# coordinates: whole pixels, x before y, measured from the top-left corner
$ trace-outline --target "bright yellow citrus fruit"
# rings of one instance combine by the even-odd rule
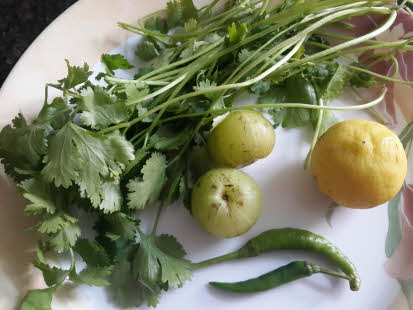
[[[407,161],[405,151],[398,137],[383,125],[375,122],[363,120],[351,120],[341,122],[331,127],[320,138],[315,147],[312,155],[311,166],[312,173],[321,191],[329,196],[340,205],[352,208],[369,208],[383,204],[393,198],[401,188],[407,173]]]

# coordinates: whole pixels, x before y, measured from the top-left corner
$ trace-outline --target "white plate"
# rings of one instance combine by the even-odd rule
[[[325,216],[332,201],[320,193],[308,171],[303,170],[303,164],[311,138],[308,129],[277,130],[277,143],[274,152],[268,157],[243,170],[255,178],[263,193],[264,199],[263,213],[257,224],[245,235],[229,240],[216,239],[205,233],[181,205],[170,206],[162,216],[159,226],[159,232],[173,234],[182,242],[188,253],[188,260],[199,261],[234,250],[250,238],[267,229],[287,226],[311,230],[326,237],[341,248],[357,266],[362,279],[361,289],[357,292],[350,291],[347,282],[318,275],[286,285],[277,289],[253,295],[234,295],[221,293],[207,286],[208,281],[235,281],[257,276],[293,260],[302,260],[306,259],[325,264],[319,257],[302,252],[289,251],[269,254],[254,258],[219,265],[195,272],[192,280],[182,288],[164,293],[158,309],[288,309],[315,309],[320,310],[343,309],[408,310],[408,301],[402,292],[399,282],[386,272],[385,265],[388,260],[384,250],[388,225],[388,211],[385,205],[369,210],[354,210],[339,208],[333,214],[331,228],[327,222]],[[136,19],[165,6],[166,0],[139,1],[81,0],[62,15],[39,36],[15,67],[0,91],[0,128],[7,124],[19,111],[30,117],[39,111],[42,103],[44,83],[55,81],[65,75],[64,58],[70,59],[74,65],[86,61],[90,64],[97,63],[101,53],[110,51],[120,52],[135,63],[133,51],[139,37],[126,38],[131,34],[116,28],[117,20],[133,23]],[[40,272],[29,265],[36,245],[36,235],[23,229],[33,224],[33,219],[23,216],[24,201],[7,178],[1,177],[0,185],[0,309],[14,309],[28,289],[45,287]],[[53,302],[53,309],[119,309],[110,300],[104,289],[81,286],[76,287],[69,284],[58,290]],[[406,100],[400,100],[404,116],[396,106],[400,122],[394,129],[397,133],[405,123],[412,120],[411,107],[407,106]],[[365,112],[347,112],[338,114],[342,120],[356,118],[371,119],[370,115]],[[143,228],[151,226],[155,210],[147,210],[140,216],[143,220]],[[351,103],[354,99],[347,95],[340,100]],[[411,95],[410,87],[404,90],[404,96]],[[97,64],[93,69],[98,71],[101,65]],[[407,261],[413,259],[408,253]],[[331,104],[342,104],[338,101]]]

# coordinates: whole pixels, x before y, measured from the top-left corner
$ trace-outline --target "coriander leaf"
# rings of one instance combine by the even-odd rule
[[[60,213],[52,215],[47,217],[39,224],[38,231],[42,233],[49,234],[55,233],[63,229],[66,225],[70,224],[74,224],[77,223],[77,219],[65,213],[61,212]]]
[[[120,185],[112,182],[106,182],[102,184],[102,189],[104,194],[103,199],[99,206],[99,207],[105,214],[110,213],[112,213],[120,210],[123,203],[123,197],[121,192]]]
[[[68,60],[65,60],[67,65],[68,70],[68,74],[67,77],[58,81],[64,89],[70,89],[74,87],[87,81],[89,77],[90,76],[91,76],[93,72],[89,71],[89,67],[87,63],[84,63],[83,67],[73,66],[71,66]]]
[[[255,83],[248,88],[251,93],[256,94],[258,95],[263,94],[270,90],[271,85],[270,81],[266,80],[262,80],[256,83]]]
[[[135,219],[131,217],[124,213],[119,212],[106,216],[105,215],[105,220],[109,223],[108,231],[123,237],[130,240],[135,240],[136,236],[137,229],[139,222]]]
[[[302,103],[316,105],[317,103],[317,97],[315,89],[310,81],[301,74],[297,74],[285,80],[285,87],[280,86],[274,87],[259,99],[259,104],[267,104],[292,103]],[[284,108],[282,113],[279,109],[272,113],[275,123],[279,123],[281,120],[282,127],[287,128],[293,128],[312,124],[312,115],[310,109],[298,108]]]
[[[358,88],[362,88],[377,87],[382,86],[382,83],[381,83],[375,79],[372,75],[362,72],[355,71],[352,75],[349,81],[351,86]]]
[[[186,32],[192,32],[196,30],[197,30],[198,26],[198,23],[196,19],[192,18],[190,18],[186,23],[185,21],[184,28]]]
[[[276,128],[283,124],[284,120],[287,116],[287,109],[277,108],[272,108],[274,109],[269,109],[268,112],[271,116],[273,121],[273,127]]]
[[[198,85],[193,87],[195,91],[200,91],[208,89],[215,88],[217,85],[217,83],[213,81],[211,82],[210,80],[206,79],[207,80],[200,81]],[[202,95],[204,96],[210,100],[212,100],[216,99],[217,95],[218,92],[210,92]]]
[[[188,128],[182,130],[176,131],[173,125],[166,125],[161,127],[150,137],[149,143],[156,149],[162,151],[167,151],[176,150],[183,145],[190,139],[192,135],[192,131]]]
[[[73,182],[79,185],[82,195],[90,198],[93,206],[98,207],[104,198],[104,190],[101,185],[108,179],[117,181],[125,167],[134,158],[132,145],[123,137],[118,133],[105,136],[92,133],[72,123],[68,123],[54,135],[49,138],[49,146],[48,150],[47,163],[42,172],[42,174],[49,182],[53,182],[57,187],[61,186],[68,188]]]
[[[91,286],[95,286],[100,287],[109,286],[110,282],[105,279],[111,275],[114,266],[93,266],[91,267],[89,266],[84,269],[78,274],[73,270],[70,274],[70,280],[76,283],[85,284]]]
[[[52,304],[53,295],[55,291],[56,287],[51,287],[51,288],[39,290],[34,290],[28,291],[26,295],[24,297],[20,306],[19,310],[52,310],[51,304]]]
[[[319,137],[325,133],[329,128],[339,122],[338,118],[330,111],[324,111],[323,116],[323,120],[322,120],[319,133]],[[313,119],[313,128],[315,128],[316,127],[317,119],[315,116]],[[315,112],[314,115],[316,114]]]
[[[127,106],[134,105],[136,105],[136,100],[137,100],[144,97],[149,94],[149,87],[139,88],[136,85],[132,84],[126,84],[125,87],[124,92],[127,98],[127,100],[123,103]]]
[[[112,55],[107,54],[103,54],[101,57],[101,61],[109,72],[113,75],[114,74],[114,70],[120,69],[127,70],[133,68],[134,66],[129,63],[127,59],[125,59],[123,55],[118,54]]]
[[[46,284],[50,287],[54,285],[59,285],[65,280],[69,273],[69,271],[54,267],[50,267],[50,266],[39,261],[35,261],[34,260],[33,265],[41,271],[42,271],[43,277]]]
[[[144,303],[154,307],[158,304],[160,296],[160,288],[157,286],[152,286],[146,285],[143,281],[139,281],[133,276],[132,269],[132,264],[126,260],[121,260],[114,267],[110,281],[110,288],[117,303],[122,307],[138,307]]]
[[[204,146],[200,147],[201,146],[195,146],[189,155],[188,164],[194,183],[195,183],[198,178],[205,173],[210,170],[219,167],[211,158],[207,150]]]
[[[104,89],[97,85],[94,89],[89,88],[82,92],[82,99],[79,105],[83,112],[80,115],[80,119],[84,126],[89,126],[94,129],[101,130],[106,128],[113,124],[119,123],[127,121],[130,115],[129,109],[123,102],[117,101],[115,96],[108,94]]]
[[[72,109],[67,105],[63,98],[58,97],[53,100],[51,104],[44,104],[38,116],[33,124],[37,125],[45,129],[47,134],[54,130],[58,130],[62,128],[69,120]]]
[[[162,18],[158,17],[152,17],[147,20],[144,25],[145,28],[152,31],[156,31],[165,34],[168,32],[168,25],[166,20]]]
[[[26,213],[34,215],[39,215],[45,212],[52,214],[54,214],[56,210],[56,207],[54,203],[53,196],[51,191],[50,184],[45,183],[39,178],[33,178],[22,181],[22,182],[16,186],[23,192],[23,196],[32,203],[27,205],[24,211]]]
[[[241,63],[242,63],[248,59],[252,54],[252,52],[247,49],[245,49],[245,48],[241,50],[238,55],[238,62]]]
[[[142,279],[148,283],[157,283],[159,280],[162,283],[167,283],[169,287],[175,288],[182,287],[185,282],[191,279],[191,275],[192,269],[191,264],[189,261],[168,255],[156,246],[156,242],[154,237],[141,234],[141,238],[140,245],[135,257],[133,264],[133,269],[136,276],[137,277]],[[176,246],[175,240],[172,246]]]
[[[6,173],[17,180],[20,180],[26,177],[33,174],[32,171],[37,171],[41,168],[43,156],[47,153],[47,141],[45,138],[45,129],[35,125],[28,125],[23,115],[19,114],[16,118],[13,119],[13,128],[11,125],[7,125],[0,131],[0,154],[1,162],[4,166]],[[28,173],[22,174],[25,170]],[[21,172],[16,172],[17,168]]]
[[[176,50],[173,48],[170,48],[163,50],[157,58],[153,59],[150,63],[151,66],[156,69],[166,66],[171,63],[172,59],[172,58],[175,54]]]
[[[135,80],[153,71],[155,69],[151,67],[141,67],[138,69],[138,73],[135,74],[134,79]]]
[[[78,238],[81,234],[80,227],[76,224],[66,222],[62,229],[49,241],[51,245],[57,253],[62,253],[69,250],[70,248],[74,246]]]
[[[148,304],[150,306],[156,306],[159,299],[161,290],[159,286],[155,284],[150,285],[150,286],[140,279],[136,279],[132,270],[132,260],[138,246],[132,241],[125,241],[124,239],[120,239],[115,242],[115,257],[114,259],[116,263],[110,277],[110,282],[111,286],[109,288],[113,297],[120,306],[125,307],[137,307],[144,303]]]
[[[151,157],[147,160],[145,166],[141,169],[142,178],[131,179],[127,185],[128,191],[128,206],[132,209],[143,209],[148,204],[155,202],[158,198],[163,187],[166,181],[166,177],[165,173],[167,165],[166,159],[164,155],[157,153],[153,153]]]
[[[84,239],[79,239],[74,247],[74,251],[79,254],[88,266],[106,266],[110,264],[108,255],[103,247],[99,243],[91,241]]]
[[[198,11],[194,5],[192,0],[174,0],[167,3],[168,19],[168,23],[169,27],[175,27],[180,25],[184,25],[185,21],[191,19],[191,18],[196,19],[198,18]]]
[[[156,243],[157,247],[163,251],[165,253],[171,256],[178,258],[183,258],[186,254],[186,253],[181,243],[179,243],[175,237],[171,235],[163,234],[161,235],[156,237]]]
[[[140,105],[139,104],[137,108],[138,114],[138,116],[141,117],[147,113],[148,111],[148,109]],[[144,118],[142,121],[144,123],[150,123],[155,119],[156,115],[154,114],[153,114],[149,116]]]
[[[136,56],[137,56],[144,61],[149,61],[155,58],[156,57],[158,57],[165,48],[166,47],[162,44],[149,38],[143,38],[143,39],[138,45],[135,52]]]
[[[327,102],[338,97],[342,92],[345,85],[350,77],[350,72],[343,67],[345,66],[339,65],[331,78],[327,84],[323,93],[323,97]]]
[[[181,52],[180,57],[182,59],[188,58],[199,52],[201,49],[207,45],[208,45],[208,43],[204,41],[193,41],[195,42],[191,42],[188,47],[187,47]]]
[[[240,42],[244,39],[248,32],[248,29],[245,23],[233,22],[231,26],[229,27],[228,28],[228,40],[230,44],[235,44]]]

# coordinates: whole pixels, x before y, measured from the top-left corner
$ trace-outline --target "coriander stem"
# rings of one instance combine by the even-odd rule
[[[70,121],[73,121],[76,115],[81,109],[78,105],[76,108],[72,113],[70,117]]]
[[[187,73],[184,74],[175,80],[164,87],[148,95],[138,99],[128,104],[130,105],[139,103],[157,96],[167,91],[172,88],[176,85],[183,81],[187,76]]]
[[[300,103],[292,103],[270,104],[261,104],[244,106],[236,107],[232,107],[214,110],[215,113],[223,113],[238,110],[264,109],[269,108],[303,108],[325,110],[345,110],[343,111],[360,110],[365,109],[373,106],[379,103],[383,100],[387,91],[386,89],[381,96],[375,100],[362,105],[358,105],[345,107],[323,106],[323,107],[312,105]],[[173,121],[178,119],[202,116],[211,112],[209,111],[195,113],[183,114],[164,119],[159,122],[162,123]]]
[[[159,223],[160,216],[162,212],[163,206],[163,204],[161,203],[158,208],[155,220],[151,234],[153,237],[156,233],[156,230]]]
[[[214,49],[223,43],[224,43],[225,39],[226,38],[221,38],[221,39],[211,45],[205,49],[203,49],[199,52],[192,56],[173,63],[150,72],[147,74],[139,78],[138,81],[145,80],[149,78],[165,71],[169,71],[171,69],[187,63],[200,57]]]
[[[389,82],[393,82],[408,85],[413,85],[413,81],[406,81],[389,77],[376,73],[373,72],[369,70],[363,69],[355,66],[347,65],[343,65],[346,67],[350,69],[368,74],[373,76],[384,80]]]
[[[384,125],[388,125],[388,122],[386,118],[374,107],[373,107],[371,108],[370,108],[380,122],[384,124]],[[367,102],[367,101],[354,86],[351,86],[350,88],[354,94],[358,97],[363,104]]]
[[[162,86],[170,84],[168,83],[170,82],[158,81],[142,81],[132,80],[128,80],[112,77],[105,77],[105,81],[116,82],[114,83],[121,84],[135,84],[139,89],[139,85],[142,89],[145,85]]]
[[[306,158],[304,166],[304,169],[307,169],[313,151],[318,140],[320,134],[320,130],[321,126],[323,120],[324,112],[323,110],[320,110],[318,116],[318,118],[315,131],[314,134],[311,146]],[[321,97],[319,100],[319,106],[322,107],[324,106],[323,100]]]
[[[397,16],[397,12],[391,9],[389,17],[383,25],[371,32],[367,34],[349,41],[340,44],[320,52],[310,56],[301,59],[297,61],[290,65],[287,65],[286,68],[298,66],[303,64],[332,54],[336,52],[358,44],[375,37],[389,29],[394,22]],[[365,10],[365,13],[369,12],[369,10]],[[370,9],[374,11],[376,10]],[[385,8],[380,8],[383,9]]]

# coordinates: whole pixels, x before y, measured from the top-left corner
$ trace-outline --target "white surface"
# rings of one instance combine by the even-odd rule
[[[189,254],[188,259],[198,261],[235,250],[252,237],[269,228],[292,227],[307,229],[325,236],[345,252],[358,268],[362,279],[360,292],[351,292],[347,282],[318,275],[289,284],[274,290],[252,295],[236,295],[219,292],[207,286],[208,281],[234,281],[247,279],[274,269],[293,260],[307,260],[327,264],[319,257],[302,252],[281,252],[219,265],[194,272],[192,281],[187,283],[183,288],[163,293],[158,309],[255,309],[315,309],[319,310],[344,309],[369,309],[386,310],[400,294],[399,284],[387,275],[383,267],[386,260],[384,248],[387,225],[387,210],[385,206],[361,211],[340,208],[334,213],[330,229],[324,217],[331,200],[319,193],[309,172],[303,170],[303,163],[310,144],[311,137],[307,129],[285,130],[278,128],[276,147],[270,156],[244,169],[257,181],[263,193],[264,205],[262,216],[256,225],[246,235],[230,240],[219,240],[205,233],[181,205],[169,206],[162,215],[159,226],[159,232],[173,234],[181,241]],[[23,200],[5,179],[0,179],[0,309],[12,309],[27,288],[38,288],[44,285],[39,272],[28,267],[36,237],[23,229],[33,224],[33,220],[22,215]],[[8,123],[21,108],[27,115],[40,109],[43,81],[52,82],[63,74],[56,74],[53,67],[44,66],[35,68],[45,73],[38,78],[35,69],[30,69],[21,61],[0,94],[1,103],[0,124]],[[53,309],[118,309],[110,301],[105,289],[66,285],[58,293],[53,303]],[[134,37],[113,52],[121,52],[133,61],[133,50],[138,38]],[[144,228],[152,225],[155,209],[150,209],[141,214]],[[370,118],[365,112],[349,112],[340,114],[341,119]],[[141,0],[146,12],[162,6],[165,1],[158,0],[149,2]],[[32,49],[38,53],[44,51],[53,29],[48,29],[49,36],[43,35],[39,43],[46,45],[41,49]],[[83,47],[79,44],[74,63],[80,64]],[[91,7],[94,1],[80,1],[78,7]],[[25,56],[28,62],[36,58],[33,53]],[[97,59],[96,54],[91,52],[88,59]],[[17,87],[31,85],[25,92]],[[47,52],[41,58],[47,60]],[[33,100],[26,100],[33,94]],[[27,76],[27,70],[32,73]],[[11,95],[21,93],[15,97]]]

